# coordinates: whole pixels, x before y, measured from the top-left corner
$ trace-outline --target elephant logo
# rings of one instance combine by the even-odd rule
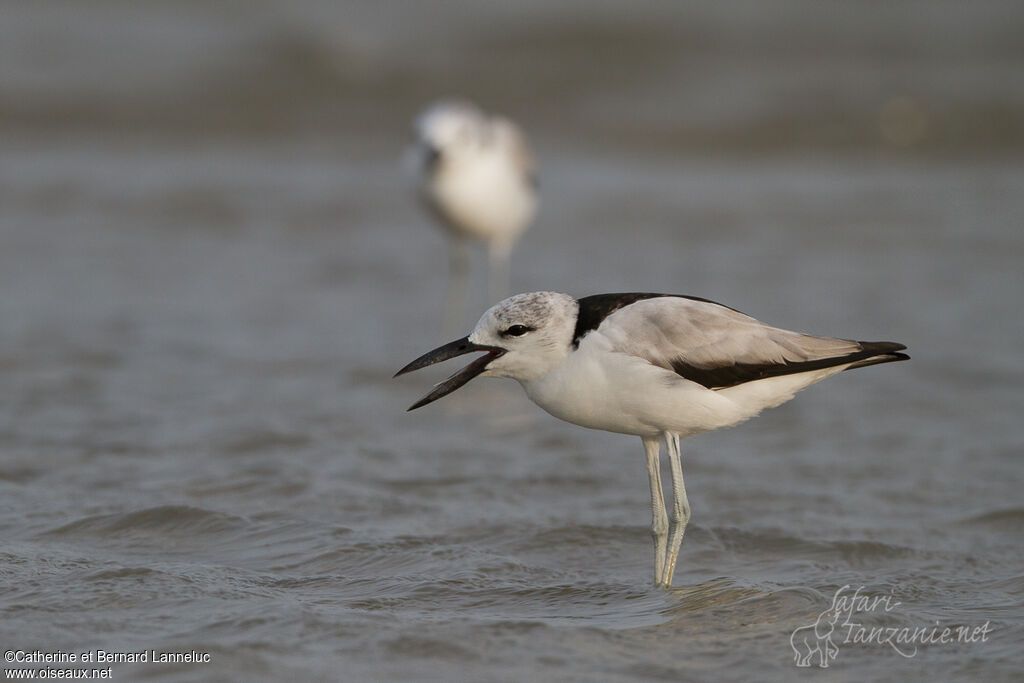
[[[795,629],[791,635],[790,640],[796,666],[801,667],[810,667],[813,660],[817,654],[817,665],[822,668],[827,668],[830,662],[837,658],[839,650],[838,645],[834,642],[833,637],[837,624],[843,612],[836,604],[837,593],[830,607],[819,614],[817,620],[812,624]]]

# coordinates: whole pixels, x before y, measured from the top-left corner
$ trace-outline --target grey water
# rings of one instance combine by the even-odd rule
[[[790,680],[801,676],[792,635],[856,589],[892,608],[853,606],[830,640],[839,650],[826,669],[809,662],[818,680],[1018,680],[1024,670],[1024,353],[1024,8],[1018,2],[765,3],[437,3],[8,1],[0,15],[0,637],[7,670],[96,666],[116,680],[574,681]],[[907,344],[913,360],[841,374],[746,424],[682,443],[692,515],[672,590],[654,588],[646,471],[639,439],[564,425],[531,405],[515,382],[479,379],[433,406],[404,412],[447,368],[390,379],[410,359],[439,344],[447,264],[445,240],[416,205],[399,161],[417,109],[441,95],[464,95],[518,120],[531,134],[541,169],[541,214],[512,257],[513,291],[663,291],[708,297],[790,330]],[[971,642],[853,642],[850,623],[894,630],[986,626],[985,639]],[[28,654],[109,652],[200,653],[202,662],[20,665]],[[475,272],[466,330],[487,305],[482,265]]]

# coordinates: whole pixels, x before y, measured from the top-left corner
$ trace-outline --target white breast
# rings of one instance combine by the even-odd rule
[[[453,226],[470,237],[483,240],[504,239],[512,242],[526,229],[536,210],[536,197],[528,182],[504,155],[495,151],[482,151],[443,168],[431,181],[430,193],[435,204]]]
[[[540,379],[521,383],[531,400],[557,418],[585,427],[641,436],[656,436],[667,429],[684,437],[734,424],[758,413],[760,409],[746,408],[719,392],[712,391],[635,356],[607,351],[598,333],[591,333],[579,349],[569,354],[565,360]]]

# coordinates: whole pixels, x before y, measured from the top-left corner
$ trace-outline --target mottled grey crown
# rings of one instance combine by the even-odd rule
[[[480,109],[471,103],[459,100],[446,100],[435,103],[417,117],[416,128],[421,138],[431,143],[444,146],[452,144],[457,138],[458,130],[468,130],[474,138],[479,137],[479,131],[487,125],[487,117]]]
[[[506,325],[521,324],[536,328],[540,327],[552,316],[554,301],[560,296],[566,296],[553,292],[531,292],[512,296],[499,304],[493,309],[493,315],[498,322]]]

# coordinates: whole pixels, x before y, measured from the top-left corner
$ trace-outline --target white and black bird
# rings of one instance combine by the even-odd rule
[[[450,334],[461,326],[469,268],[467,243],[473,241],[486,243],[489,259],[489,303],[507,295],[510,254],[515,244],[533,221],[538,205],[537,178],[532,154],[525,135],[512,121],[500,116],[487,114],[474,105],[463,101],[441,101],[425,109],[414,122],[416,139],[408,155],[417,172],[420,199],[449,234],[450,272],[443,328]]]
[[[408,409],[413,410],[449,394],[479,375],[517,379],[531,400],[553,416],[584,427],[641,436],[646,454],[652,504],[652,533],[655,544],[655,582],[669,587],[690,509],[684,487],[679,442],[682,438],[740,423],[792,398],[796,392],[841,371],[910,358],[896,342],[868,342],[808,335],[769,326],[732,308],[702,298],[648,293],[601,294],[577,299],[562,293],[538,292],[515,295],[488,309],[471,334],[425,354],[398,371],[397,376],[468,353],[480,352],[484,354],[443,382]],[[667,445],[672,488],[671,530],[663,496],[659,463],[661,441]]]

